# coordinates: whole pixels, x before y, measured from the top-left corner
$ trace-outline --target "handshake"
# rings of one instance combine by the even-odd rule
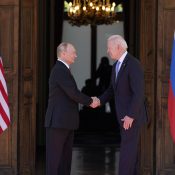
[[[93,101],[90,105],[90,107],[95,108],[99,107],[101,103],[100,104],[100,100],[96,97],[91,97]]]

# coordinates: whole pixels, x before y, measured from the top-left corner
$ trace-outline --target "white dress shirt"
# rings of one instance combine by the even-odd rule
[[[65,63],[65,65],[69,70],[69,65],[65,62],[59,58],[57,60],[63,63],[64,65]]]
[[[121,57],[120,57],[118,61],[120,62],[119,68],[118,69],[118,73],[124,60],[128,52],[126,50]]]

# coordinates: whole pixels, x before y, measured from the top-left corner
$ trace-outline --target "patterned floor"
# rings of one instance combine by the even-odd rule
[[[117,175],[118,167],[119,154],[119,150],[116,145],[93,145],[89,146],[85,146],[77,147],[77,146],[73,148],[72,168],[71,175]],[[45,167],[44,154],[40,154],[40,158],[37,162],[36,173],[36,175],[44,175],[45,173]]]

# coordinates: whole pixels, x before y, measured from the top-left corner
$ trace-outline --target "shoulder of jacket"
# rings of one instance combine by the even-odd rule
[[[133,71],[134,70],[138,70],[143,71],[143,67],[140,61],[141,60],[139,60],[135,57],[131,55],[130,56],[128,59],[128,63],[127,63],[129,70]]]
[[[134,55],[129,54],[128,56],[129,56],[128,60],[129,64],[132,64],[130,65],[135,64],[133,65],[137,64],[135,65],[140,65],[140,60],[133,56]]]

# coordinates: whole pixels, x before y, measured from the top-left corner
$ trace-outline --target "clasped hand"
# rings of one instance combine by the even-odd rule
[[[96,97],[91,97],[93,101],[90,106],[90,107],[95,108],[100,106],[100,100]]]

